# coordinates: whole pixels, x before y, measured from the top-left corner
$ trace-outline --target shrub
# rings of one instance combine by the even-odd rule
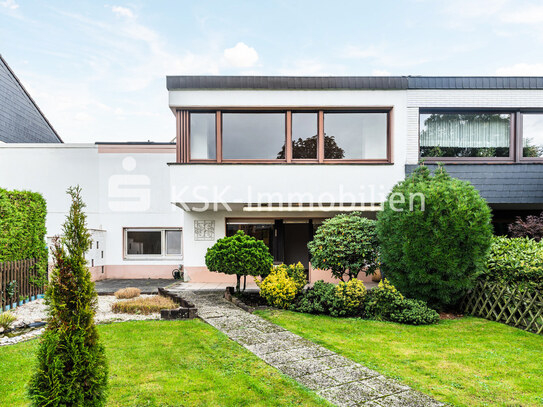
[[[134,298],[140,296],[141,292],[141,290],[137,288],[133,287],[128,287],[119,290],[114,293],[115,297],[118,299],[127,299]]]
[[[29,395],[34,406],[100,406],[105,405],[108,369],[104,348],[99,339],[94,320],[97,296],[85,258],[85,252],[89,249],[91,241],[86,225],[86,217],[83,211],[85,205],[81,198],[81,191],[79,187],[67,189],[72,201],[68,218],[63,226],[63,238],[55,238],[53,250],[54,265],[45,298],[48,309],[48,320],[47,327],[42,336],[38,350],[37,365],[29,385]]]
[[[45,239],[46,231],[46,203],[41,194],[28,191],[10,191],[0,188],[0,262],[36,258],[38,274],[31,282],[41,286],[47,282],[47,262],[48,253]]]
[[[482,277],[494,281],[509,284],[518,284],[538,290],[543,290],[543,242],[538,242],[527,237],[521,238],[493,237],[492,243],[489,255],[487,259],[486,270]]]
[[[237,279],[236,290],[240,292],[240,284],[241,276],[251,276],[268,275],[273,264],[273,258],[264,242],[248,236],[242,231],[238,231],[234,236],[219,239],[212,247],[208,249],[205,258],[205,264],[210,271],[221,272],[227,274],[235,274]]]
[[[335,299],[335,284],[327,283],[321,280],[314,283],[313,287],[307,289],[299,298],[296,303],[291,306],[290,309],[300,312],[315,314],[330,314],[330,310],[333,306]]]
[[[539,242],[543,237],[543,212],[538,216],[527,216],[525,221],[521,219],[523,218],[517,217],[515,223],[509,225],[508,228],[509,232],[512,237],[528,237],[533,239]]]
[[[365,315],[367,318],[386,321],[396,322],[405,324],[420,325],[436,323],[439,319],[439,314],[434,310],[429,308],[423,301],[410,299],[406,299],[394,286],[389,283],[386,278],[379,283],[378,287],[373,289],[368,292],[367,299],[365,306]]]
[[[312,242],[308,243],[312,266],[323,270],[330,269],[334,277],[344,280],[345,274],[351,279],[356,279],[360,272],[364,272],[368,275],[373,273],[378,266],[378,246],[374,220],[370,220],[355,212],[350,214],[341,214],[327,220],[317,229]]]
[[[0,313],[0,328],[3,328],[3,330],[6,330],[10,328],[13,323],[17,318],[16,316],[11,313],[12,312],[7,311],[7,312]]]
[[[366,289],[362,281],[356,279],[352,279],[347,282],[340,282],[335,288],[334,294],[335,298],[331,308],[331,315],[336,316],[355,316],[363,314],[364,303],[366,295]]]
[[[161,296],[152,296],[150,297],[143,297],[115,302],[112,306],[112,311],[115,313],[137,314],[148,315],[154,313],[158,313],[164,309],[174,309],[179,307],[172,299]]]
[[[293,265],[288,265],[283,264],[275,267],[267,277],[260,283],[257,282],[260,288],[260,296],[266,299],[267,303],[278,308],[288,308],[297,295],[301,292],[303,288],[307,283],[304,266],[300,263]]]
[[[452,178],[440,166],[433,177],[425,166],[421,166],[408,178],[394,186],[378,217],[377,228],[380,243],[381,269],[386,277],[403,293],[410,297],[423,300],[437,308],[455,305],[468,289],[472,288],[477,277],[483,270],[491,239],[491,216],[489,207],[474,187],[467,182]]]

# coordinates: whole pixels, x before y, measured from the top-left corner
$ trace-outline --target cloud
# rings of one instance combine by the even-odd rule
[[[228,64],[234,67],[243,68],[248,68],[254,66],[257,62],[259,58],[257,51],[253,48],[249,46],[242,42],[239,42],[232,48],[225,49],[223,55],[225,59]]]
[[[5,1],[0,1],[0,6],[12,10],[19,8],[19,5],[14,1],[16,0],[3,0]]]
[[[543,6],[532,6],[528,7],[524,7],[513,12],[503,13],[502,19],[504,22],[522,24],[535,24],[543,22]]]
[[[117,15],[122,17],[133,18],[135,17],[133,12],[128,8],[123,7],[119,6],[111,6],[111,9],[113,13]]]
[[[500,76],[543,76],[543,63],[527,64],[529,63],[520,63],[509,66],[498,68],[495,73]]]

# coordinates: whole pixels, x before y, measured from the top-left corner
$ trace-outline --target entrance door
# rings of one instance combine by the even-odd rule
[[[310,239],[310,223],[307,222],[303,223],[291,223],[287,221],[284,224],[284,264],[294,264],[301,262],[307,270],[309,267],[309,254],[307,244]]]

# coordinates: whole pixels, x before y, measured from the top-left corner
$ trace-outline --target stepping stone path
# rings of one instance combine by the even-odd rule
[[[168,291],[177,291],[185,299],[194,303],[198,310],[198,316],[207,323],[216,328],[266,362],[318,394],[325,399],[338,406],[363,406],[374,407],[397,406],[419,406],[432,407],[445,405],[409,387],[382,375],[295,334],[258,316],[246,312],[222,298],[222,293],[214,292],[182,291],[171,287]]]

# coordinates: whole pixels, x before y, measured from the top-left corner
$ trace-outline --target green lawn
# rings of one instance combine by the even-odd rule
[[[460,406],[543,406],[543,337],[483,319],[468,317],[456,320],[445,320],[431,326],[412,326],[356,319],[344,319],[282,311],[258,311],[261,316],[315,342],[391,377],[395,378],[439,400]]]
[[[185,321],[148,321],[120,323],[99,326],[99,331],[106,348],[110,366],[110,388],[108,405],[115,406],[328,406],[326,402],[275,370],[215,329],[198,320]],[[0,348],[0,405],[13,407],[28,405],[25,395],[25,387],[30,375],[38,340]]]

